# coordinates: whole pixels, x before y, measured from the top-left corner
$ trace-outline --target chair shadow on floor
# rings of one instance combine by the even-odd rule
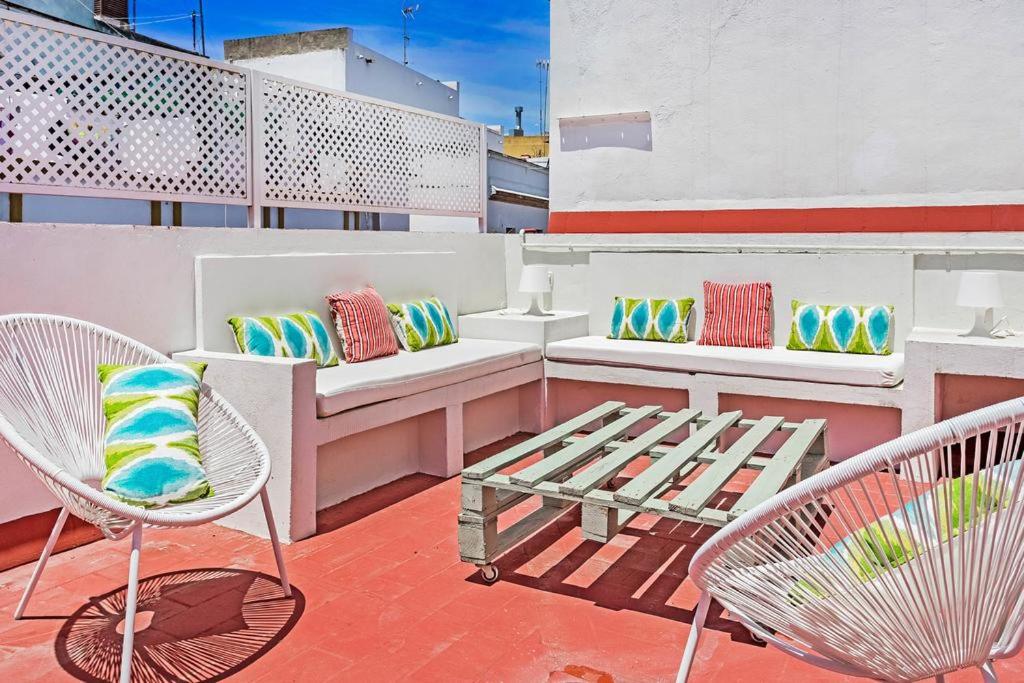
[[[647,528],[631,525],[620,531],[618,535],[633,539],[627,549],[610,562],[595,558],[603,547],[602,543],[585,539],[537,577],[521,570],[569,533],[580,534],[580,505],[574,505],[556,520],[500,557],[495,563],[500,569],[502,581],[586,600],[606,609],[636,611],[690,624],[694,618],[696,599],[694,594],[694,609],[685,609],[671,604],[670,600],[687,577],[689,564],[694,554],[719,528],[712,526],[661,518]],[[725,617],[721,605],[713,601],[704,627],[730,634],[733,641],[761,646],[739,622]],[[715,500],[715,507],[729,508],[739,497],[739,493],[722,493]],[[586,581],[569,582],[570,577],[590,562],[584,574],[591,577],[597,569],[604,569],[586,585]],[[478,572],[468,580],[484,584]],[[671,496],[683,489],[674,487],[665,494]],[[629,479],[621,478],[614,483],[621,485]]]
[[[243,670],[275,646],[295,625],[304,611],[305,597],[293,584],[293,598],[285,598],[278,578],[261,573],[234,569],[213,568],[171,572],[143,579],[139,582],[138,613],[133,662],[133,680],[206,682],[222,680]],[[91,600],[68,618],[58,635],[55,646],[57,659],[64,670],[79,680],[94,682],[117,680],[120,668],[125,591],[123,587]]]

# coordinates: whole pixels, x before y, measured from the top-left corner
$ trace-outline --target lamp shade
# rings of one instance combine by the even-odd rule
[[[964,271],[961,275],[960,283],[956,303],[959,306],[977,308],[992,308],[1004,306],[1002,291],[1000,284],[998,273],[990,271]]]
[[[551,284],[549,272],[546,266],[542,265],[525,265],[522,269],[519,287],[519,291],[523,293],[546,293],[551,291]]]

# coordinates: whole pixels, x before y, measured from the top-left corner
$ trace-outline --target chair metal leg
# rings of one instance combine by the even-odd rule
[[[980,667],[982,674],[982,679],[983,683],[998,683],[998,678],[994,666],[993,660],[990,660]]]
[[[120,678],[120,683],[130,683],[134,638],[134,629],[137,606],[139,565],[142,541],[142,524],[137,522],[132,531],[132,546],[129,565],[129,574],[125,608],[123,645],[122,650]]]
[[[266,487],[264,487],[260,492],[261,500],[266,519],[278,569],[280,581],[286,597],[291,597],[292,593],[290,583],[288,578],[282,551],[272,512]]]
[[[683,683],[687,681],[707,614],[712,596],[707,592],[702,592],[688,638],[679,670],[676,679],[676,683]]]
[[[17,620],[21,618],[56,543],[69,514],[67,508],[62,508],[30,579],[23,595],[14,613],[14,619]]]

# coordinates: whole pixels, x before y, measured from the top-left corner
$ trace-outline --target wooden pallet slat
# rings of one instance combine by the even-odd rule
[[[805,420],[779,449],[775,454],[768,465],[741,496],[729,511],[729,518],[734,519],[779,492],[814,445],[823,437],[826,420]]]
[[[563,493],[582,495],[612,479],[633,460],[645,454],[671,434],[685,427],[700,415],[700,409],[685,409],[675,413],[662,414],[663,419],[656,425],[630,441],[626,442],[588,468],[561,484],[560,489]]]
[[[521,486],[534,486],[544,480],[570,470],[580,465],[599,451],[609,442],[623,435],[638,423],[659,413],[662,408],[656,404],[635,409],[631,409],[621,417],[595,431],[578,441],[511,475],[509,480]]]
[[[680,470],[718,439],[724,431],[738,422],[741,416],[741,411],[732,411],[716,417],[662,457],[615,492],[614,499],[619,502],[638,505],[653,495],[656,490],[665,483],[677,477]]]
[[[784,421],[782,417],[767,416],[762,418],[737,439],[724,453],[680,493],[669,502],[670,509],[688,514],[697,514],[751,458],[759,447],[780,428]]]
[[[520,461],[536,452],[561,443],[566,437],[574,434],[591,423],[605,418],[623,409],[626,405],[622,402],[610,401],[602,404],[524,442],[464,469],[461,476],[465,480],[482,480]]]
[[[464,470],[459,521],[459,553],[463,560],[487,567],[503,553],[562,515],[567,507],[580,503],[583,537],[606,543],[640,514],[720,527],[802,477],[811,475],[827,462],[824,437],[825,420],[786,422],[780,416],[744,420],[739,411],[708,417],[692,408],[669,412],[653,405],[630,409],[620,402],[607,402],[531,439]],[[756,470],[757,477],[731,508],[723,490],[741,469]],[[650,464],[616,491],[602,487],[641,456],[650,456]],[[498,517],[539,496],[541,506],[499,532]],[[777,432],[785,437],[773,457],[754,453]],[[671,500],[662,497],[704,464],[707,468]],[[500,471],[542,450],[545,457],[513,473]],[[721,453],[717,445],[723,434],[733,427],[744,431]],[[632,439],[629,435],[644,419],[658,420]],[[590,434],[576,435],[593,423],[601,424]],[[496,577],[492,567],[485,580]],[[678,445],[666,440],[680,438]]]

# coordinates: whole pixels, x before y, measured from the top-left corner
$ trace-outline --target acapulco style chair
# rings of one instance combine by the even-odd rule
[[[977,666],[987,682],[997,681],[994,660],[1016,656],[1024,643],[1024,429],[1024,399],[1015,399],[956,417],[893,440],[794,485],[724,527],[694,554],[688,574],[702,592],[676,681],[686,681],[712,597],[718,601],[756,637],[806,662],[838,673],[882,680],[911,681],[934,677],[940,683],[946,673]],[[858,576],[846,559],[825,549],[872,524],[874,531],[846,544],[863,558],[885,546],[890,556],[902,556]],[[981,471],[985,479],[961,480],[957,477]],[[899,533],[891,522],[901,522]]]
[[[130,680],[138,590],[138,578],[143,529],[198,526],[227,516],[260,496],[285,597],[292,595],[266,489],[271,464],[266,446],[240,415],[205,383],[201,386],[198,427],[204,468],[215,493],[209,498],[157,509],[147,509],[122,503],[100,491],[99,483],[104,474],[104,419],[96,367],[101,363],[144,365],[170,362],[166,356],[130,338],[88,322],[53,315],[23,314],[0,316],[0,436],[58,499],[62,508],[14,615],[20,619],[70,513],[96,526],[111,541],[131,537],[120,681]]]

